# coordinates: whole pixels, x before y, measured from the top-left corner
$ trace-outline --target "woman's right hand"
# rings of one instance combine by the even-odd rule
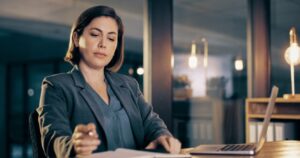
[[[100,144],[101,143],[99,139],[98,140],[98,135],[96,131],[96,127],[95,124],[91,123],[90,123],[86,125],[80,124],[76,126],[72,136],[74,148],[75,151],[77,156],[84,156],[92,154],[93,151],[97,149],[97,148]]]

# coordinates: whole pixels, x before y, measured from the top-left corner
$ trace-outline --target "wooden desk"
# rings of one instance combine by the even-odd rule
[[[239,156],[231,155],[227,156],[219,155],[201,155],[193,156],[193,158],[230,158],[228,157],[235,158],[299,158],[300,156],[300,141],[278,141],[276,142],[266,142],[263,147],[261,151],[257,154],[253,156]],[[191,149],[183,149],[183,152],[187,152]]]

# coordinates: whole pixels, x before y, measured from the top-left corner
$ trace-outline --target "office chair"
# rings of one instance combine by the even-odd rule
[[[33,153],[33,158],[46,158],[45,154],[42,148],[41,141],[41,136],[38,123],[38,114],[36,110],[34,110],[29,116],[29,130],[32,143]]]

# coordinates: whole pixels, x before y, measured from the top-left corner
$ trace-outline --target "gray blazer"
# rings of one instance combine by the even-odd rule
[[[42,146],[47,156],[52,157],[71,157],[75,154],[73,149],[71,137],[76,125],[81,124],[93,123],[96,125],[98,134],[101,142],[96,152],[110,150],[110,141],[108,135],[110,134],[103,128],[104,122],[102,112],[96,100],[87,89],[87,84],[81,72],[75,67],[70,71],[71,72],[58,74],[47,77],[43,80],[39,106],[37,110],[39,114],[39,123],[41,135]],[[133,78],[106,70],[105,74],[107,81],[127,113],[129,118],[136,144],[138,149],[142,149],[150,142],[162,134],[171,135],[166,126],[156,113],[153,112],[152,106],[146,103],[137,83]]]

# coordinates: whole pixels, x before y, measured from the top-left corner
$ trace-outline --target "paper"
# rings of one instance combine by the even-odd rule
[[[115,151],[111,151],[101,152],[93,154],[87,158],[191,158],[191,155],[177,154],[166,154],[151,152],[134,150],[130,149],[126,149],[120,148]]]
[[[256,122],[250,122],[249,133],[250,131],[249,135],[250,139],[250,143],[256,143],[258,139],[257,136],[258,138],[257,134],[258,136],[257,131],[257,127]]]

